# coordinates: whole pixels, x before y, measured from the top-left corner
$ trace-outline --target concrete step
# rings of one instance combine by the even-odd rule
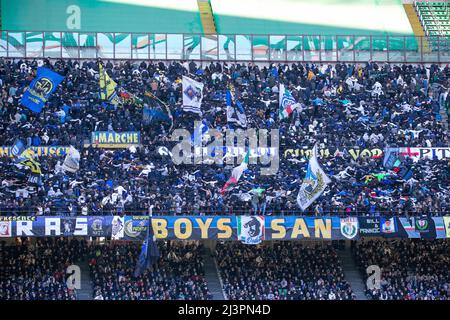
[[[205,276],[209,290],[213,296],[213,300],[225,300],[224,291],[223,293],[222,285],[217,268],[215,259],[212,255],[211,251],[208,248],[204,253],[203,257],[204,261]]]
[[[361,275],[358,269],[351,253],[350,248],[346,248],[345,250],[339,250],[338,252],[346,280],[348,281],[355,295],[357,300],[367,300],[365,293],[365,284]]]
[[[85,258],[77,263],[80,268],[81,274],[81,289],[77,290],[77,296],[78,300],[93,300],[93,290],[92,281],[90,275],[90,271],[88,262],[88,258]]]

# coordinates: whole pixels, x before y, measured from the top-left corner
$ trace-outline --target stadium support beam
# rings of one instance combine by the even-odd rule
[[[431,51],[423,28],[420,22],[420,20],[414,6],[414,1],[408,0],[403,0],[403,5],[404,9],[409,21],[415,36],[418,37],[422,37],[423,41],[422,45],[423,47],[423,52],[428,53]]]
[[[203,32],[205,34],[217,34],[217,32],[211,4],[209,0],[197,0],[198,7],[202,26]]]

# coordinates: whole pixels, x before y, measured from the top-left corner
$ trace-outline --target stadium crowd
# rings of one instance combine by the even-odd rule
[[[141,244],[136,242],[115,242],[97,243],[79,239],[43,238],[30,240],[23,238],[14,244],[0,243],[0,300],[79,300],[77,289],[68,289],[66,267],[88,260],[92,285],[92,300],[200,300],[213,298],[206,282],[203,258],[204,248],[200,242],[158,241],[160,256],[157,263],[138,276],[133,275]],[[229,300],[352,300],[356,297],[345,277],[335,248],[329,244],[313,245],[296,242],[275,242],[254,246],[245,245],[238,242],[219,242],[214,253],[225,296]],[[355,261],[364,281],[369,277],[365,269],[372,264],[381,267],[380,288],[366,288],[365,293],[368,299],[381,300],[448,300],[450,296],[450,279],[448,271],[449,251],[446,239],[429,241],[416,239],[378,240],[365,239],[354,243],[352,249]]]
[[[207,286],[204,276],[203,260],[201,256],[203,245],[199,243],[177,242],[159,242],[160,258],[157,264],[146,270],[140,275],[135,277],[134,273],[138,256],[140,252],[140,243],[129,243],[125,244],[117,243],[100,244],[90,247],[89,256],[89,263],[94,290],[93,296],[94,300],[203,300],[212,298]]]
[[[380,289],[366,287],[366,294],[368,298],[378,300],[448,300],[450,296],[450,277],[448,269],[449,261],[449,248],[446,240],[436,240],[430,241],[414,239],[408,240],[384,241],[376,240],[358,241],[354,249],[355,260],[364,278],[367,279],[366,268],[371,265],[378,265],[381,269]]]
[[[61,170],[62,157],[40,157],[43,183],[39,186],[28,183],[26,170],[6,155],[0,157],[0,210],[1,214],[56,215],[98,215],[129,212],[145,215],[150,203],[155,206],[154,214],[236,214],[240,213],[279,214],[294,214],[300,212],[295,198],[306,171],[307,160],[293,155],[284,156],[285,149],[310,148],[317,142],[320,148],[339,148],[340,152],[318,160],[332,181],[320,198],[308,208],[306,214],[360,214],[375,215],[383,213],[400,215],[420,213],[441,214],[450,210],[449,169],[448,160],[421,159],[413,164],[407,157],[405,165],[412,168],[412,178],[406,179],[383,167],[383,157],[361,156],[355,160],[349,155],[348,148],[421,147],[445,147],[449,145],[449,132],[440,111],[449,112],[450,67],[382,64],[377,63],[324,65],[316,64],[274,64],[264,67],[249,63],[213,63],[200,66],[194,62],[103,61],[106,71],[120,86],[140,98],[147,90],[169,105],[173,115],[173,128],[184,128],[193,132],[194,120],[206,120],[209,126],[223,131],[227,128],[225,92],[229,84],[233,84],[247,114],[248,128],[280,128],[280,166],[275,176],[260,175],[260,165],[251,165],[234,188],[222,195],[220,190],[230,175],[233,165],[175,165],[167,153],[162,153],[160,147],[172,148],[176,142],[169,141],[169,124],[162,122],[145,123],[142,107],[131,103],[112,107],[99,99],[98,61],[56,60],[43,60],[42,65],[52,69],[65,77],[40,114],[35,114],[20,104],[20,98],[35,74],[39,60],[0,59],[0,140],[4,146],[11,146],[18,137],[31,146],[73,146],[81,152],[80,169],[74,174]],[[142,147],[111,150],[84,146],[93,131],[140,131]],[[181,79],[184,74],[204,83],[203,118],[183,111]],[[279,120],[278,93],[280,82],[286,85],[300,105],[287,120]]]
[[[273,246],[250,246],[235,242],[229,242],[218,244],[216,250],[218,265],[223,283],[223,287],[228,299],[233,300],[350,300],[355,298],[349,284],[344,278],[343,270],[341,266],[336,252],[331,245],[317,245],[309,247],[297,242],[285,242],[273,243]]]
[[[67,267],[77,262],[84,257],[87,252],[86,240],[69,240],[61,238],[40,238],[34,242],[27,240],[19,244],[13,245],[5,245],[5,241],[1,243],[0,252],[0,300],[77,300],[77,294],[76,289],[69,289],[66,282],[67,278],[66,271]]]

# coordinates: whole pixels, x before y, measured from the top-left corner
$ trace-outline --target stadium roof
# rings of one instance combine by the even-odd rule
[[[224,1],[210,0],[218,34],[335,34],[344,35],[355,34],[374,35],[386,33],[412,35],[412,30],[400,0],[262,0],[230,0]],[[2,30],[110,32],[192,33],[202,33],[203,31],[197,0],[27,0],[1,1],[1,14]],[[70,26],[70,20],[77,15],[80,19],[79,26]]]

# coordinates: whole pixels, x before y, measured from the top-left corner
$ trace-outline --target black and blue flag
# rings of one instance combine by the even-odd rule
[[[171,128],[173,124],[173,118],[169,107],[149,91],[144,92],[144,100],[145,104],[143,110],[143,119],[144,123],[149,124],[156,122],[164,122],[169,123]]]
[[[146,239],[143,244],[141,250],[135,269],[134,276],[137,277],[142,274],[144,270],[148,269],[149,267],[157,262],[160,256],[159,249],[155,240],[156,240],[153,233],[152,223],[152,219],[153,218],[149,217],[149,223],[147,228],[147,232]]]
[[[239,127],[243,128],[247,128],[247,120],[245,110],[242,104],[236,97],[237,95],[233,86],[231,86],[229,90],[226,91],[227,118],[228,124],[233,124]]]

